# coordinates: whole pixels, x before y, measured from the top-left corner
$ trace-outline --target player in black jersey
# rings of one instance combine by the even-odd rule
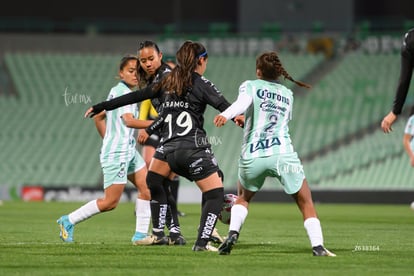
[[[385,133],[389,133],[392,129],[392,125],[396,120],[399,114],[401,114],[403,106],[405,102],[409,87],[412,76],[413,69],[414,65],[414,28],[408,31],[405,35],[403,40],[403,44],[401,48],[401,63],[400,74],[397,88],[396,93],[394,98],[393,107],[392,111],[387,114],[383,119],[381,123],[381,127]]]
[[[180,175],[185,177],[191,181],[195,181],[202,192],[202,209],[197,240],[193,247],[193,251],[218,251],[208,243],[214,230],[223,201],[223,185],[219,173],[219,168],[204,130],[204,113],[208,104],[220,111],[228,107],[230,103],[226,100],[214,84],[202,76],[206,69],[208,56],[207,52],[202,44],[190,41],[186,41],[177,52],[177,67],[159,83],[155,85],[155,89],[164,91],[164,99],[162,105],[162,111],[158,119],[147,129],[148,135],[161,128],[161,146],[157,150],[154,157],[167,163],[170,169]]]
[[[202,193],[202,210],[197,239],[193,247],[193,251],[218,251],[208,243],[214,230],[223,201],[223,185],[219,173],[219,168],[207,138],[206,132],[203,127],[204,121],[203,115],[208,104],[221,112],[227,108],[230,104],[213,84],[202,76],[206,68],[208,55],[204,45],[194,42],[186,41],[177,52],[177,66],[159,82],[149,86],[137,93],[132,93],[114,99],[108,102],[102,102],[88,109],[84,116],[91,116],[103,110],[110,110],[128,104],[141,101],[148,98],[158,98],[162,104],[160,116],[148,130],[148,135],[157,129],[161,129],[161,146],[157,148],[147,176],[147,182],[150,187],[160,183],[161,179],[173,171],[191,180],[196,182]],[[151,189],[152,200],[160,201],[165,196],[162,189]],[[154,159],[157,165],[153,167]],[[160,207],[160,213],[165,211]]]
[[[168,177],[164,178],[162,187],[165,191],[167,202],[159,202],[151,201],[151,209],[154,214],[159,210],[161,203],[163,205],[168,204],[166,217],[161,218],[153,215],[152,218],[154,244],[163,245],[161,244],[180,245],[184,245],[186,242],[183,236],[181,235],[176,198],[172,192],[172,187],[178,186],[179,179],[175,173],[171,173]],[[147,40],[139,44],[138,55],[137,71],[139,82],[139,87],[142,88],[150,84],[159,82],[166,75],[171,72],[171,67],[162,61],[162,53],[155,42]],[[138,141],[147,146],[142,147],[148,150],[148,146],[155,150],[149,151],[151,160],[159,141],[160,133],[154,133],[154,135],[144,141],[140,138],[144,130],[139,130]],[[150,100],[150,106],[154,108],[156,112],[160,111],[161,106],[158,97]],[[170,235],[166,238],[164,231],[164,224],[160,225],[159,221],[167,219],[166,224]],[[140,109],[140,118],[144,119],[141,115],[141,106]],[[143,156],[146,162],[148,158]],[[143,151],[143,153],[148,153],[148,151]]]

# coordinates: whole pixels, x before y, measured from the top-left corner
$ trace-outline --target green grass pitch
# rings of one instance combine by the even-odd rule
[[[95,216],[76,226],[74,236],[76,243],[66,244],[59,239],[59,231],[56,221],[59,217],[79,207],[83,203],[5,202],[0,207],[0,275],[322,275],[412,275],[414,255],[413,241],[414,225],[414,211],[404,205],[317,204],[316,207],[322,224],[326,247],[337,254],[337,258],[313,257],[300,213],[293,203],[278,204],[253,202],[238,242],[229,256],[222,256],[212,252],[193,252],[191,248],[196,237],[200,208],[198,204],[180,204],[179,209],[187,214],[180,220],[182,231],[188,242],[186,246],[152,246],[142,247],[134,246],[129,242],[134,232],[135,220],[133,213],[133,203],[122,203],[113,211]],[[218,222],[217,227],[221,235],[226,235],[228,226]]]

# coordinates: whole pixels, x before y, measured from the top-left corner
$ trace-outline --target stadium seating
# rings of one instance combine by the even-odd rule
[[[3,112],[0,121],[0,144],[2,148],[0,167],[0,183],[15,185],[74,186],[100,186],[101,174],[99,155],[101,140],[91,119],[83,119],[83,114],[89,105],[105,99],[109,90],[116,82],[117,65],[121,57],[113,54],[39,53],[21,53],[17,52],[4,55],[4,67],[10,74],[12,84],[18,95],[1,95],[0,107]],[[403,150],[401,141],[405,118],[400,118],[391,135],[385,135],[380,131],[378,122],[387,111],[396,86],[399,63],[398,54],[368,55],[358,52],[352,52],[339,62],[336,68],[326,74],[310,91],[296,95],[291,126],[292,139],[296,149],[303,160],[305,172],[311,186],[316,189],[403,189],[410,185],[409,179],[413,179],[413,173]],[[222,128],[215,128],[211,122],[218,111],[208,107],[205,116],[205,126],[218,161],[225,174],[225,186],[233,188],[237,180],[237,165],[242,137],[242,130],[231,123]],[[214,82],[231,103],[237,98],[238,88],[242,81],[255,78],[255,57],[219,57],[211,56],[205,76]],[[285,68],[296,80],[303,80],[324,61],[324,56],[281,52],[280,57]],[[276,186],[267,180],[264,189],[281,189],[280,185]],[[281,80],[295,92],[296,87],[292,82]],[[371,132],[372,126],[378,124],[378,130]],[[407,98],[408,103],[413,102],[413,98]]]
[[[313,160],[308,162],[304,162],[304,167],[309,183],[316,188],[362,189],[397,189],[410,188],[411,184],[410,179],[414,178],[414,172],[409,164],[409,160],[402,146],[402,139],[406,118],[404,117],[395,124],[393,133],[385,135],[380,128],[358,140],[342,146],[336,150],[332,150],[323,156],[319,156]]]
[[[17,53],[6,55],[4,60],[13,82],[18,93],[17,97],[5,97],[0,101],[7,117],[2,117],[2,143],[7,144],[3,162],[8,164],[7,173],[0,176],[0,183],[16,185],[43,185],[47,186],[60,185],[96,185],[101,177],[99,161],[99,149],[102,141],[96,131],[92,120],[83,119],[83,114],[92,102],[104,100],[109,90],[116,82],[115,78],[120,57],[112,55],[34,54]]]
[[[318,83],[314,85],[308,96],[296,99],[294,113],[296,119],[292,122],[291,127],[294,143],[297,149],[302,155],[306,155],[332,143],[349,133],[353,133],[360,129],[367,127],[380,119],[381,115],[386,113],[390,107],[390,99],[393,95],[398,77],[399,65],[398,56],[394,54],[382,55],[369,55],[356,52],[347,55],[339,65]]]

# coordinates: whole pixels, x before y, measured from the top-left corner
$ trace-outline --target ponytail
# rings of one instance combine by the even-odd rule
[[[299,81],[293,79],[284,68],[276,52],[265,52],[259,56],[256,60],[256,68],[260,70],[264,79],[275,80],[282,76],[287,79],[302,87],[311,88],[309,84]]]

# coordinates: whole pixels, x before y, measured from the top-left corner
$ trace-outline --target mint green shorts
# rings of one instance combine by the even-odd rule
[[[288,153],[258,158],[246,159],[239,159],[239,169],[238,173],[241,184],[244,188],[250,191],[255,192],[259,191],[265,182],[266,177],[273,177],[278,179],[287,194],[293,194],[299,191],[305,178],[305,176],[301,162],[296,152]]]
[[[127,176],[136,172],[140,170],[146,166],[145,162],[139,153],[136,150],[135,153],[131,159],[127,162],[113,163],[115,162],[104,162],[101,164],[103,173],[104,183],[104,190],[113,184],[127,184],[128,181]]]

